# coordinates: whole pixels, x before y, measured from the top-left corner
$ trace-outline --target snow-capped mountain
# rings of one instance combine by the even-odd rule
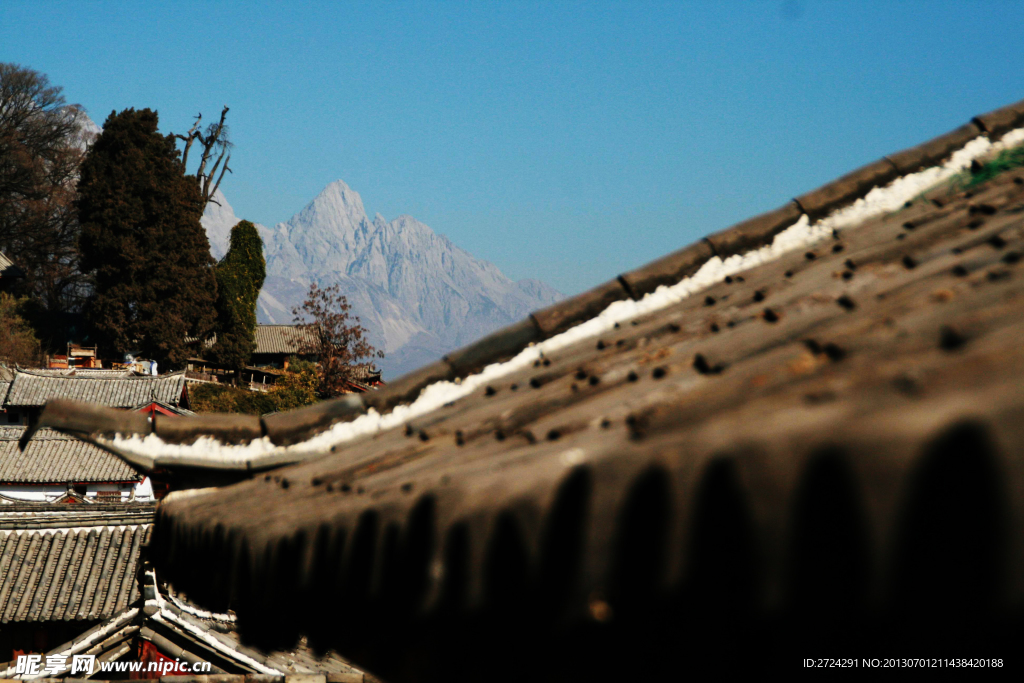
[[[75,113],[78,131],[74,143],[79,149],[84,151],[95,141],[102,131],[102,128],[92,120],[85,110],[76,106],[69,109]]]
[[[414,369],[562,298],[560,293],[538,280],[511,281],[494,264],[478,259],[408,215],[388,221],[378,214],[370,221],[359,195],[340,180],[330,184],[295,217],[272,228],[257,225],[264,242],[268,276],[258,302],[257,318],[264,323],[292,323],[291,309],[301,303],[311,281],[326,286],[339,283],[373,343],[387,355],[380,364],[389,378]],[[213,255],[219,259],[226,252],[231,227],[239,220],[219,191],[203,216]]]

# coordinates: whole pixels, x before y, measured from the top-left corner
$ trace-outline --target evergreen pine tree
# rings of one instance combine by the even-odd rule
[[[231,229],[229,250],[217,265],[216,272],[218,287],[217,320],[217,342],[212,350],[214,360],[227,368],[239,370],[249,361],[255,348],[256,303],[266,275],[262,241],[254,225],[248,221],[241,221]]]
[[[129,109],[109,115],[100,134],[82,165],[77,205],[81,227],[79,243],[83,269],[93,278],[94,292],[87,303],[86,314],[102,345],[119,353],[138,351],[144,356],[179,367],[189,355],[186,337],[208,338],[215,321],[216,281],[208,240],[200,222],[202,200],[195,178],[186,177],[173,136],[161,136],[157,131],[158,117],[155,111]]]

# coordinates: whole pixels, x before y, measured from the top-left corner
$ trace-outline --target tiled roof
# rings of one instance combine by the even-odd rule
[[[318,656],[304,643],[285,649],[266,652],[244,645],[236,630],[237,626],[234,619],[226,619],[227,615],[210,613],[182,599],[162,597],[158,600],[147,600],[147,606],[159,607],[143,625],[142,636],[159,645],[171,641],[187,651],[195,658],[210,662],[223,671],[243,671],[266,675],[343,674],[342,681],[363,681],[363,674],[335,653],[330,651]],[[374,679],[366,676],[366,683]]]
[[[236,634],[231,631],[232,624],[220,620],[224,615],[215,615],[180,602],[176,604],[162,598],[146,600],[142,613],[138,607],[132,607],[77,635],[73,639],[47,652],[47,656],[63,655],[64,669],[57,677],[67,676],[75,654],[94,655],[99,662],[131,659],[133,640],[149,641],[163,654],[190,662],[207,662],[218,683],[301,683],[378,683],[377,679],[356,669],[332,652],[318,658],[304,644],[289,651],[267,654],[241,644]],[[167,683],[182,683],[206,681],[207,677],[178,676],[159,678]],[[18,678],[15,661],[4,667],[0,664],[0,678]],[[195,617],[202,613],[206,618]]]
[[[116,378],[127,378],[145,376],[129,370],[125,370],[98,368],[42,368],[38,369],[31,369],[30,372],[35,375],[40,375],[58,377],[99,378],[107,379]]]
[[[0,279],[10,277],[19,277],[23,275],[23,271],[12,261],[0,251]]]
[[[266,438],[280,447],[301,442],[317,457],[233,486],[163,500],[153,546],[154,563],[173,584],[204,605],[233,604],[247,637],[257,645],[305,634],[391,680],[488,680],[529,670],[531,679],[662,680],[681,671],[680,657],[709,657],[712,666],[773,657],[791,667],[811,643],[902,651],[959,646],[960,638],[1010,651],[1018,638],[1024,591],[1024,391],[1024,275],[1024,170],[971,186],[929,187],[932,168],[963,148],[979,149],[1024,124],[1024,102],[978,118],[941,138],[879,160],[798,199],[542,311],[376,391],[243,423],[228,415],[175,424],[167,436],[214,434],[226,441]],[[67,405],[51,417],[75,425],[75,409]],[[81,412],[81,427],[113,419]],[[459,662],[459,672],[431,669],[437,661]],[[221,458],[226,447],[190,457]],[[359,417],[352,430],[328,429]],[[896,202],[875,188],[899,189]]]
[[[23,502],[0,505],[0,530],[16,530],[135,525],[152,523],[156,506],[155,502],[140,503],[136,502],[98,502],[81,505],[71,505],[63,503]]]
[[[153,527],[149,523],[126,526],[88,526],[24,530],[0,530],[0,623],[106,619],[123,611],[139,596],[136,577],[141,547]]]
[[[7,394],[15,372],[4,365],[0,365],[0,406],[2,406]]]
[[[299,353],[304,344],[315,344],[315,336],[309,328],[291,325],[262,325],[257,325],[255,333],[256,346],[253,354],[292,354]]]
[[[115,615],[75,635],[73,639],[50,650],[45,654],[59,660],[56,662],[43,658],[42,663],[52,662],[63,669],[55,675],[39,676],[38,678],[61,678],[72,681],[77,680],[68,676],[76,655],[86,654],[95,657],[98,662],[109,662],[124,658],[132,651],[131,642],[139,630],[138,622],[139,610],[136,606]],[[0,679],[32,679],[17,671],[17,659],[4,665],[0,664]]]
[[[184,372],[155,376],[111,376],[55,376],[49,373],[25,370],[17,370],[4,404],[11,406],[43,406],[49,399],[62,398],[79,400],[117,408],[130,408],[153,399],[176,405],[180,402],[185,380]]]
[[[373,364],[359,364],[352,367],[352,375],[354,379],[366,382],[367,381],[372,381],[379,380],[381,375],[381,370],[377,369]]]
[[[51,570],[50,581],[62,581],[56,575],[62,550],[52,547],[70,527],[90,527],[97,531],[97,551],[89,558],[84,555],[88,548],[81,548],[82,563],[91,563],[90,576],[78,571],[79,579],[72,575],[65,580],[93,588],[92,608],[84,606],[85,599],[71,609],[89,610],[92,618],[107,619],[45,653],[49,655],[93,654],[101,661],[130,658],[130,640],[139,637],[156,645],[163,654],[193,661],[211,662],[211,671],[227,681],[248,682],[254,673],[261,675],[260,681],[286,683],[285,676],[319,674],[336,683],[373,683],[376,679],[359,671],[331,651],[318,656],[303,642],[289,649],[267,653],[241,644],[234,616],[211,613],[180,598],[161,595],[164,591],[154,591],[153,573],[146,574],[145,602],[139,601],[137,565],[139,548],[146,540],[146,528],[152,524],[154,505],[98,505],[69,510],[67,506],[21,506],[16,514],[0,506],[0,560],[5,559],[5,548],[16,553],[20,535],[28,534],[21,555],[32,554],[33,530],[42,529],[57,535],[46,549],[40,536],[39,555],[30,562],[13,560],[5,567],[15,572],[12,581],[31,576],[31,565]],[[43,589],[22,581],[29,595],[22,594],[20,605],[9,608],[16,621],[43,621],[47,615],[39,607],[33,615],[33,602],[45,607],[47,596],[40,591],[60,591],[59,585]],[[121,530],[120,551],[101,546],[112,529]],[[8,546],[4,532],[17,524],[32,525],[32,530],[21,529],[14,534],[13,546]],[[0,666],[0,678],[15,678],[14,662]],[[105,618],[94,605],[124,605]],[[8,591],[8,583],[0,579],[0,601],[15,593],[17,586]],[[76,537],[64,541],[67,555],[74,557]],[[108,543],[117,546],[118,542],[112,534]],[[122,592],[111,596],[111,587]],[[120,565],[134,557],[133,564]],[[128,595],[127,605],[119,598]]]
[[[42,429],[35,433],[24,451],[19,450],[18,441],[25,432],[26,426],[0,427],[0,483],[39,483],[130,482],[139,481],[143,478],[136,470],[119,458],[95,446],[54,430]]]

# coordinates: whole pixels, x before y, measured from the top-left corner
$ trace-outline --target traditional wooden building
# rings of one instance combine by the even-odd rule
[[[330,675],[339,683],[369,683],[371,679],[332,652],[319,656],[304,646],[267,653],[242,644],[234,616],[202,609],[157,583],[155,571],[145,569],[145,554],[153,529],[154,506],[94,505],[71,508],[64,506],[0,506],[0,678],[15,678],[17,656],[34,653],[64,661],[66,665],[55,676],[66,677],[74,655],[94,655],[98,662],[142,662],[145,667],[178,661],[187,666],[210,663],[203,673],[232,674],[257,674],[265,676]],[[112,672],[116,678],[160,678],[160,671]]]
[[[24,271],[20,268],[9,258],[0,251],[0,292],[16,293],[18,287],[23,280],[25,275]]]
[[[28,370],[19,368],[14,370],[6,369],[0,377],[0,391],[6,388],[0,407],[0,423],[25,425],[33,422],[48,400],[59,398],[79,400],[119,409],[154,412],[188,411],[189,399],[185,387],[185,372],[179,372],[156,376],[140,375],[127,371],[96,369],[38,369]]]
[[[319,355],[311,350],[315,348],[315,335],[308,327],[297,325],[258,324],[255,331],[255,349],[248,365],[238,373],[237,379],[254,391],[266,391],[274,385],[282,372],[288,370],[292,358],[313,362],[319,361]],[[381,387],[385,384],[381,371],[371,363],[355,366],[353,375],[344,387],[348,393],[360,393]],[[205,359],[197,357],[188,359],[187,376],[190,381],[221,381],[225,378],[235,380],[235,374]],[[203,344],[203,350],[208,351],[216,342],[216,335]]]
[[[19,654],[48,651],[125,612],[140,598],[138,575],[141,553],[153,529],[154,505],[95,504],[74,506],[13,504],[0,506],[0,659],[15,659]],[[0,676],[7,667],[0,664]]]
[[[0,426],[0,504],[29,502],[52,503],[154,501],[154,493],[150,480],[141,472],[107,451],[63,433],[48,429],[37,430],[23,450],[18,445],[25,434],[27,426]]]
[[[0,501],[73,502],[80,500],[152,501],[161,490],[154,492],[152,480],[107,451],[54,430],[44,429],[34,432],[22,451],[19,443],[48,400],[70,398],[144,414],[151,418],[157,414],[169,417],[190,415],[183,373],[174,373],[157,377],[136,375],[130,372],[97,369],[43,370],[11,369],[0,367]]]
[[[315,348],[316,339],[313,332],[305,326],[258,324],[255,331],[255,349],[250,364],[255,367],[266,366],[288,369],[289,358],[296,357],[311,361],[318,360],[317,354],[310,349]]]

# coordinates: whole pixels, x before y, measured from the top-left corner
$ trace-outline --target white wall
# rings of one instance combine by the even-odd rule
[[[138,502],[148,502],[154,500],[152,484],[147,476],[142,482],[123,484],[109,484],[103,483],[86,485],[86,498],[101,502],[126,502],[131,500],[133,490],[135,494],[134,500]],[[34,502],[51,502],[63,496],[67,490],[66,485],[45,485],[41,484],[27,485],[15,485],[5,484],[0,486],[0,495],[18,500]],[[120,498],[96,496],[98,491],[119,491]]]

